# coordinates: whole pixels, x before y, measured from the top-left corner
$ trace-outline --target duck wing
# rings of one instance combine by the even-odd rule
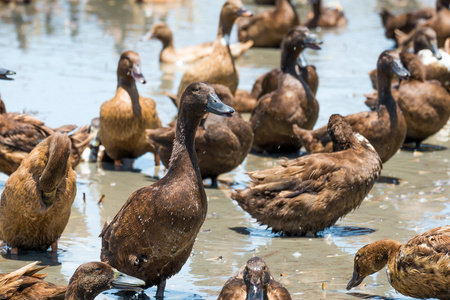
[[[407,248],[415,249],[421,256],[429,255],[446,254],[450,255],[450,225],[434,228],[422,234],[415,237],[410,240],[405,244],[404,249],[409,249]]]

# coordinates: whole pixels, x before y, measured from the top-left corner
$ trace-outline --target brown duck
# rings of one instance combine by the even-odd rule
[[[272,10],[267,10],[250,18],[246,19],[239,18],[237,22],[238,26],[238,38],[240,42],[246,42],[250,40],[254,42],[253,47],[272,47],[279,48],[283,39],[286,34],[292,27],[300,25],[300,21],[294,6],[293,5],[290,0],[276,0],[276,7]]]
[[[347,25],[347,20],[344,15],[342,5],[338,2],[332,1],[334,2],[325,7],[322,7],[322,0],[308,0],[309,3],[313,5],[313,9],[307,16],[307,20],[304,25],[310,29],[319,27],[324,28],[341,27]]]
[[[44,280],[47,274],[37,274],[47,266],[35,267],[38,262],[33,262],[13,272],[0,274],[0,294],[3,299],[17,300],[24,299],[57,299],[76,300],[80,299],[87,300],[92,300],[103,291],[113,288],[132,290],[139,291],[139,286],[143,286],[144,283],[135,278],[127,281],[127,276],[119,272],[103,262],[91,262],[80,265],[76,270],[71,278],[67,287],[45,281]]]
[[[214,42],[209,42],[191,46],[175,49],[173,39],[173,34],[168,25],[164,21],[153,25],[152,29],[143,37],[143,40],[156,39],[160,40],[163,44],[163,48],[160,53],[160,62],[171,63],[181,62],[190,63],[197,61],[211,54],[213,49]],[[253,44],[252,40],[245,43],[240,43],[230,44],[231,55],[235,58],[242,56]]]
[[[217,300],[245,300],[249,299],[260,300],[291,300],[290,292],[271,276],[271,275],[267,265],[263,259],[259,257],[253,257],[233,276],[226,282]]]
[[[53,251],[57,251],[57,241],[63,232],[69,219],[76,192],[76,176],[71,167],[71,163],[69,159],[71,143],[66,134],[55,132],[39,144],[24,158],[19,167],[7,180],[0,200],[0,238],[12,248],[11,253],[17,254],[19,249],[45,251],[50,245]]]
[[[188,85],[194,82],[200,82],[200,81],[225,85],[229,88],[232,94],[234,95],[239,82],[238,73],[234,63],[234,60],[231,54],[229,44],[229,38],[231,30],[237,16],[250,16],[253,14],[244,8],[241,0],[227,0],[223,6],[221,11],[218,32],[214,47],[212,54],[186,71],[183,76],[178,90],[176,103],[178,104],[182,94]]]
[[[207,111],[218,115],[231,116],[234,110],[220,101],[211,85],[206,83],[192,83],[184,92],[181,100],[173,149],[167,174],[161,179],[152,185],[139,189],[133,193],[112,221],[105,226],[101,234],[102,240],[101,260],[127,274],[144,280],[147,286],[158,285],[156,297],[163,297],[166,279],[178,273],[190,255],[197,235],[205,219],[207,210],[207,200],[197,161],[194,144],[195,134],[200,123]]]
[[[281,165],[270,169],[257,171],[248,173],[252,180],[246,189],[236,191],[231,197],[236,200],[241,207],[261,223],[272,228],[272,232],[280,232],[288,236],[299,235],[313,235],[331,226],[360,205],[378,178],[382,167],[380,158],[370,143],[359,134],[352,132],[352,128],[341,115],[331,115],[328,125],[328,132],[333,142],[335,153],[320,153],[282,161]]]
[[[217,179],[218,175],[231,171],[243,162],[247,155],[251,147],[253,139],[253,133],[250,126],[238,113],[234,113],[232,117],[228,118],[224,118],[213,114],[208,114],[197,129],[195,137],[195,148],[202,179],[208,178],[212,178],[212,187],[217,187]],[[149,142],[153,144],[161,159],[164,166],[168,167],[170,163],[170,157],[172,153],[173,143],[175,137],[176,121],[169,123],[167,127],[163,127],[146,131]],[[233,106],[233,97],[227,87],[217,84],[212,84],[213,88],[218,96],[226,105]]]
[[[357,251],[354,260],[354,271],[353,276],[347,286],[347,290],[357,286],[363,281],[365,277],[377,272],[387,265],[387,271],[389,283],[399,292],[404,295],[416,298],[424,299],[425,298],[450,299],[450,225],[434,228],[422,234],[416,236],[404,244],[394,240],[386,239],[380,240],[367,245]]]
[[[277,90],[265,95],[259,99],[257,105],[253,111],[250,120],[254,135],[254,140],[252,150],[256,152],[272,153],[275,152],[290,152],[298,150],[301,145],[300,140],[294,133],[292,127],[294,123],[303,128],[312,129],[318,117],[319,107],[318,103],[309,87],[303,79],[296,71],[296,60],[300,53],[307,47],[318,50],[320,42],[315,35],[311,34],[307,28],[298,26],[291,29],[283,41],[282,50],[281,66],[283,73],[279,80],[279,84]]]
[[[125,51],[120,57],[117,72],[118,84],[115,96],[110,100],[103,103],[100,110],[100,125],[99,134],[101,142],[105,148],[106,155],[114,160],[116,169],[120,168],[122,158],[137,158],[147,152],[153,152],[155,156],[155,164],[159,165],[159,159],[153,147],[146,142],[145,137],[145,129],[161,127],[161,123],[156,110],[156,104],[153,99],[140,96],[136,86],[136,81],[140,83],[147,83],[141,72],[139,53],[131,51]]]
[[[381,53],[378,59],[377,67],[378,79],[378,106],[374,111],[362,112],[349,115],[345,117],[348,122],[352,127],[353,131],[357,132],[366,137],[377,151],[383,163],[385,162],[395,154],[404,142],[407,130],[406,126],[406,122],[402,112],[392,96],[391,89],[391,84],[393,73],[405,80],[409,77],[409,73],[402,64],[398,53],[392,50],[388,50]],[[327,152],[331,152],[333,149],[331,140],[327,132],[326,126],[313,130],[307,130],[297,127],[293,130],[299,137],[303,145],[308,153]]]

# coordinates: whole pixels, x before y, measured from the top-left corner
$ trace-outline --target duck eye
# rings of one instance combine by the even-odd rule
[[[99,273],[100,272],[103,270],[99,267],[94,270]]]
[[[196,88],[193,88],[192,91],[194,92],[198,92],[200,90]]]

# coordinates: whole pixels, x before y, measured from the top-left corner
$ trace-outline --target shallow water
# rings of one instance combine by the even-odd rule
[[[249,155],[243,164],[230,173],[221,176],[220,190],[207,189],[209,203],[208,216],[198,237],[191,257],[181,271],[167,282],[166,299],[215,299],[227,279],[253,255],[261,256],[266,260],[274,277],[289,289],[294,299],[357,299],[372,295],[374,299],[405,299],[391,288],[383,271],[365,279],[366,285],[345,293],[345,287],[352,274],[354,253],[363,245],[382,238],[392,238],[403,242],[416,235],[434,227],[450,224],[449,186],[450,182],[449,151],[419,153],[401,151],[384,166],[383,175],[401,178],[401,185],[377,184],[358,210],[350,214],[318,238],[280,238],[261,227],[229,197],[232,189],[245,187],[248,178],[244,172],[277,165],[278,158]],[[51,126],[56,127],[69,123],[84,125],[97,116],[102,102],[111,98],[115,93],[117,60],[121,52],[130,49],[139,52],[147,84],[138,86],[140,93],[155,99],[160,117],[165,125],[177,114],[173,104],[161,92],[165,90],[176,92],[184,66],[159,65],[158,57],[161,46],[158,41],[142,42],[141,38],[154,22],[164,20],[174,31],[175,47],[214,40],[222,0],[165,1],[171,4],[155,4],[137,5],[131,0],[34,0],[30,6],[0,6],[0,66],[17,71],[15,81],[0,81],[0,91],[9,111],[23,111],[34,114]],[[101,169],[98,165],[84,162],[77,167],[78,191],[69,223],[60,241],[58,255],[28,253],[15,260],[5,254],[0,264],[0,272],[8,272],[36,259],[51,265],[47,269],[49,281],[66,285],[75,268],[82,263],[99,259],[101,241],[98,236],[105,221],[111,220],[133,191],[153,182],[164,174],[164,169],[154,166],[153,155],[146,154],[134,163],[142,172],[115,172]],[[375,67],[378,54],[394,44],[385,38],[378,12],[381,6],[389,6],[398,1],[342,0],[349,23],[346,29],[318,32],[324,43],[321,51],[305,50],[308,61],[316,66],[320,79],[317,97],[320,104],[320,114],[316,127],[324,125],[331,113],[348,114],[365,110],[363,94],[372,91],[367,73]],[[279,65],[279,50],[252,49],[237,62],[240,74],[240,88],[249,90],[257,76]],[[450,147],[448,127],[431,138],[426,142]],[[428,1],[401,1],[408,9],[435,3]],[[121,298],[110,291],[100,295],[97,299]],[[297,7],[303,19],[308,8],[299,1]],[[255,6],[248,0],[248,7],[255,11],[266,8]],[[156,289],[152,287],[144,292],[152,298]],[[105,194],[104,204],[100,207],[96,201]],[[0,181],[2,189],[7,178],[2,174]],[[399,13],[406,7],[393,7]],[[237,40],[235,29],[231,40]]]

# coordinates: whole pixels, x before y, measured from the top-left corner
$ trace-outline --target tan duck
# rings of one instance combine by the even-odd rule
[[[240,42],[246,42],[250,40],[254,42],[253,47],[273,47],[277,48],[280,47],[282,41],[287,32],[293,27],[300,25],[300,21],[294,6],[293,5],[290,0],[276,0],[276,7],[272,10],[267,10],[250,18],[246,19],[239,18],[237,22],[238,26],[238,38]]]
[[[217,300],[245,300],[249,299],[272,300],[290,300],[292,299],[288,290],[284,287],[272,277],[267,265],[263,259],[259,257],[253,257],[247,261],[247,263],[234,275],[226,282]]]
[[[132,290],[136,291],[143,290],[138,287],[143,286],[143,282],[135,278],[130,279],[131,277],[119,273],[119,272],[103,262],[91,262],[80,265],[76,270],[71,278],[67,287],[60,285],[51,283],[44,280],[47,274],[39,274],[40,271],[46,268],[47,266],[35,267],[39,262],[36,261],[10,273],[0,274],[0,295],[2,295],[2,299],[18,300],[23,299],[58,299],[75,300],[79,299],[88,300],[92,300],[103,291],[113,288]]]
[[[368,276],[377,272],[387,265],[387,272],[389,283],[401,294],[415,298],[426,299],[424,298],[450,299],[449,293],[450,289],[450,225],[434,228],[411,239],[404,244],[394,240],[386,239],[380,240],[367,245],[357,251],[354,260],[354,269],[353,276],[347,286],[347,290],[357,286]]]
[[[57,251],[57,241],[63,232],[70,217],[71,209],[76,193],[76,176],[71,167],[71,163],[69,159],[71,143],[66,134],[55,132],[36,146],[23,160],[17,170],[7,180],[0,200],[0,238],[12,248],[10,253],[17,254],[19,249],[45,251],[50,245],[53,251]]]
[[[139,189],[132,194],[112,221],[105,226],[101,234],[102,240],[101,260],[127,274],[144,280],[147,286],[158,285],[156,297],[164,297],[165,280],[178,273],[189,257],[197,235],[205,219],[207,211],[207,200],[196,157],[194,141],[197,129],[206,112],[230,117],[234,110],[220,101],[211,85],[206,83],[192,83],[183,94],[178,115],[174,144],[168,172],[164,177],[152,185]]]
[[[243,162],[251,148],[253,137],[253,133],[249,123],[243,120],[239,113],[234,113],[232,117],[228,118],[221,117],[214,114],[208,114],[197,129],[195,140],[195,148],[202,179],[211,178],[212,182],[212,187],[218,187],[217,180],[218,175],[231,171]],[[163,127],[156,129],[146,130],[147,138],[150,143],[154,146],[161,159],[162,163],[167,167],[169,166],[175,137],[176,121],[169,123],[167,127]],[[233,97],[227,87],[217,84],[212,84],[213,88],[218,96],[226,105],[233,106]]]
[[[362,112],[349,115],[345,117],[355,132],[357,132],[366,137],[377,151],[383,163],[390,159],[398,150],[404,142],[407,130],[406,126],[406,122],[402,112],[392,96],[391,89],[391,82],[394,73],[402,79],[408,79],[409,73],[402,64],[398,53],[392,50],[388,50],[381,53],[378,59],[377,67],[378,79],[378,105],[375,111]],[[294,131],[297,136],[301,139],[302,144],[308,153],[327,152],[331,152],[333,148],[326,126],[313,130],[305,130],[297,127]]]
[[[190,63],[195,62],[211,54],[213,50],[214,42],[209,42],[191,46],[175,49],[173,39],[173,34],[168,25],[164,21],[153,25],[152,29],[144,36],[143,40],[156,39],[160,40],[163,44],[163,48],[160,53],[160,62],[171,63],[175,63],[179,62]],[[235,58],[237,58],[243,55],[248,49],[252,47],[253,43],[251,40],[245,43],[238,43],[230,44],[231,55]]]
[[[6,113],[5,106],[0,98],[0,171],[8,175],[16,171],[22,161],[34,147],[43,140],[55,132],[59,132],[66,133],[70,132],[77,127],[73,125],[66,125],[59,128],[53,129],[47,126],[41,121],[27,114],[15,113]],[[69,135],[71,142],[71,152],[70,159],[72,167],[75,168],[81,160],[82,153],[86,149],[94,135],[89,132],[89,126],[80,127],[75,133]]]
[[[148,152],[153,152],[155,156],[155,164],[159,166],[159,158],[156,153],[154,148],[145,141],[145,129],[161,127],[161,123],[156,110],[156,104],[153,99],[140,96],[136,86],[136,81],[140,83],[146,83],[145,79],[141,73],[140,60],[138,53],[131,51],[125,51],[120,57],[117,72],[118,84],[115,96],[110,100],[103,103],[100,110],[100,125],[99,134],[101,142],[105,148],[106,155],[114,160],[115,168],[118,169],[121,167],[121,158],[136,158]]]
[[[333,142],[335,152],[314,154],[293,159],[281,161],[281,165],[273,168],[248,173],[252,180],[246,189],[236,191],[231,197],[236,200],[241,207],[255,218],[262,224],[272,228],[272,232],[280,232],[289,236],[300,235],[313,235],[331,226],[360,205],[378,178],[382,167],[380,158],[375,150],[366,139],[359,134],[352,132],[352,128],[341,115],[331,115],[327,130]]]
[[[298,26],[291,29],[288,33],[283,41],[282,48],[281,66],[283,73],[279,80],[279,84],[277,90],[265,95],[259,99],[257,105],[253,111],[250,120],[254,135],[254,139],[252,151],[268,153],[279,152],[288,152],[297,151],[301,145],[300,140],[294,133],[292,127],[295,124],[303,128],[312,129],[318,117],[319,107],[318,103],[311,91],[309,87],[303,79],[296,71],[296,60],[300,53],[307,47],[317,50],[321,41],[305,27]]]
[[[311,29],[319,27],[324,28],[342,27],[347,25],[347,20],[344,15],[342,5],[338,1],[334,1],[330,2],[324,7],[322,7],[322,0],[308,0],[309,3],[313,5],[313,9],[307,16],[307,20],[304,25]]]
[[[193,66],[184,73],[179,86],[176,103],[178,104],[182,94],[188,85],[194,82],[205,82],[226,85],[234,96],[239,82],[238,72],[235,66],[233,58],[230,51],[229,42],[230,33],[237,16],[243,16],[247,17],[253,14],[244,8],[241,0],[227,0],[223,6],[221,12],[217,37],[214,43],[213,53],[203,60]]]

